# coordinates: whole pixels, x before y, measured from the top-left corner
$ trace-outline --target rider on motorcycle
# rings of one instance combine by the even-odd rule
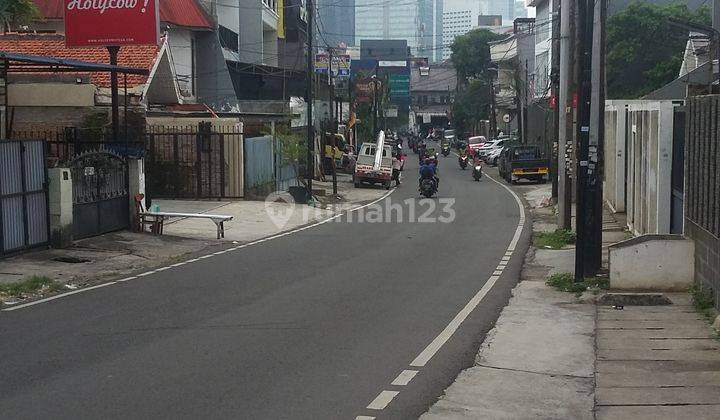
[[[419,172],[420,176],[419,183],[419,188],[422,183],[423,179],[432,179],[435,183],[436,190],[439,186],[439,179],[437,175],[437,168],[430,158],[426,158],[420,168]]]

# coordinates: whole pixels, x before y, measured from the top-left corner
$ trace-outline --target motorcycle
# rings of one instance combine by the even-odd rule
[[[467,155],[462,155],[458,157],[458,162],[459,164],[461,169],[464,170],[466,169],[468,163],[468,159]]]
[[[479,181],[481,179],[482,175],[482,165],[479,163],[475,163],[475,165],[473,169],[473,173],[472,174],[475,181]]]
[[[420,187],[420,191],[423,196],[427,198],[431,198],[437,191],[437,187],[435,181],[432,179],[426,178],[421,181]]]
[[[450,151],[450,145],[448,144],[445,144],[441,145],[441,153],[442,153],[444,157],[447,157],[449,155]]]

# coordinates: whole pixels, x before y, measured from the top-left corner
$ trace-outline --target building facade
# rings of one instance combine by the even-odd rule
[[[353,12],[356,5],[356,0],[316,0],[316,7],[318,19],[316,27],[317,33],[323,35],[316,37],[317,41],[317,45],[328,45],[332,47],[336,47],[343,44],[347,46],[357,46],[355,38],[355,13]],[[305,4],[305,0],[301,1]]]
[[[480,14],[480,1],[456,0],[444,0],[443,11],[443,60],[449,59],[451,54],[451,46],[457,36],[464,35],[477,26]]]
[[[441,61],[442,54],[443,0],[419,0],[415,2],[388,2],[380,4],[375,0],[355,0],[355,40],[354,45],[359,45],[361,40],[387,40],[398,39],[407,40],[412,56],[421,57],[426,57],[432,62]]]

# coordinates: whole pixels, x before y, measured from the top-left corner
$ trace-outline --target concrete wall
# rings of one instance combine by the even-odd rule
[[[645,235],[609,246],[609,259],[610,285],[611,289],[628,290],[675,291],[686,291],[693,281],[695,244],[679,235]]]
[[[8,86],[8,98],[9,106],[53,107],[89,107],[95,105],[95,93],[96,89],[94,85],[88,84],[46,83],[10,83]]]
[[[637,235],[670,233],[671,224],[671,186],[673,143],[674,108],[680,104],[672,101],[639,101],[607,101],[605,111],[605,125],[606,135],[604,149],[606,166],[604,184],[604,199],[615,212],[627,212],[628,227]]]
[[[50,218],[50,239],[52,247],[61,248],[72,246],[73,234],[73,214],[72,175],[70,169],[66,168],[49,168],[48,173],[49,212]]]
[[[168,46],[172,65],[176,74],[179,87],[182,96],[188,99],[192,99],[195,95],[193,93],[195,72],[193,56],[196,54],[195,50],[194,37],[193,32],[189,30],[180,28],[174,28],[168,32]]]
[[[685,230],[685,235],[692,239],[695,245],[695,251],[693,260],[695,268],[695,279],[700,285],[703,290],[715,291],[712,294],[715,308],[720,309],[720,239],[711,234],[690,220],[686,219],[684,228]]]

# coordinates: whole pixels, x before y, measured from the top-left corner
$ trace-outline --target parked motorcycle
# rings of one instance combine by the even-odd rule
[[[431,198],[437,191],[437,187],[435,181],[432,179],[426,178],[421,181],[420,187],[420,191],[423,196],[427,198]]]
[[[458,157],[458,161],[459,165],[462,170],[465,170],[468,164],[468,156],[466,155],[462,155]]]
[[[475,181],[479,181],[481,179],[482,175],[482,165],[478,162],[476,162],[474,167],[472,175]]]

